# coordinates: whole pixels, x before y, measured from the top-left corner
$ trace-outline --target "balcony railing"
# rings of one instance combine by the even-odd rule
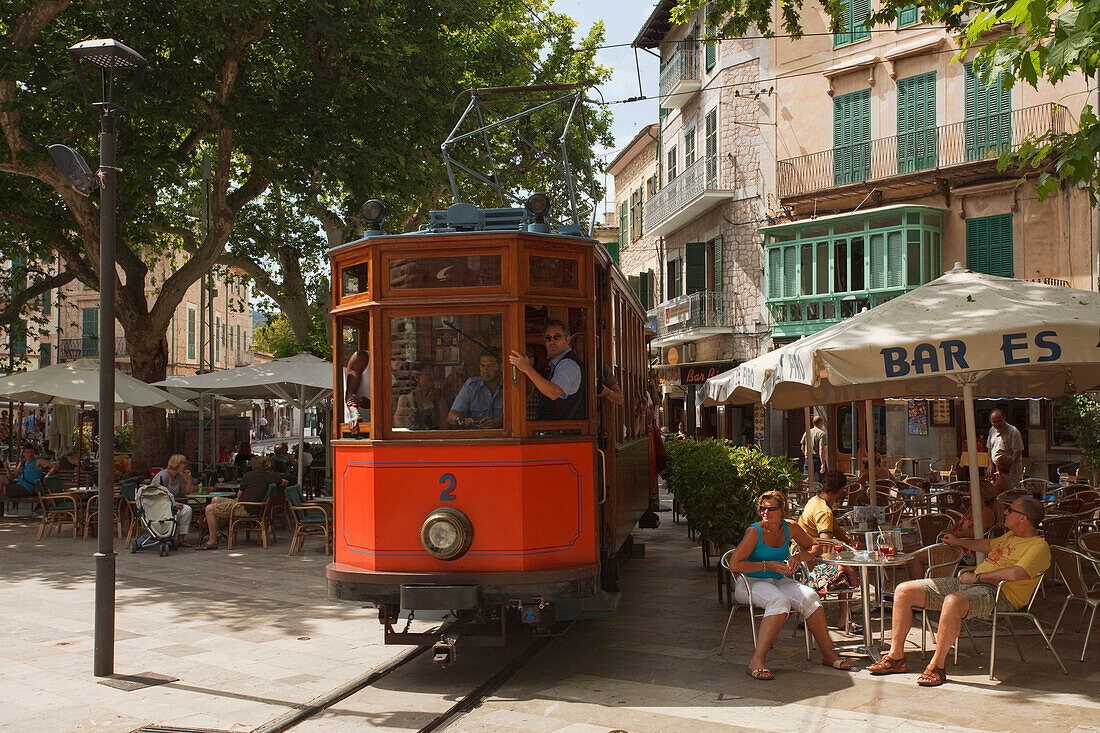
[[[858,182],[874,181],[931,169],[944,169],[996,158],[1006,150],[1018,147],[1027,136],[1066,132],[1068,110],[1058,104],[1044,104],[982,118],[966,120],[941,126],[834,148],[777,162],[778,189],[781,198],[800,195]]]
[[[676,297],[661,304],[657,307],[657,336],[661,337],[704,327],[724,327],[732,325],[732,304],[724,300],[721,293],[702,291]]]
[[[78,338],[60,339],[60,347],[59,362],[75,360],[81,358],[99,358],[100,339],[84,337]],[[115,337],[115,358],[121,358],[128,357],[127,343],[125,337]]]
[[[675,91],[678,84],[683,81],[699,80],[698,45],[694,38],[679,43],[666,64],[661,68],[659,86],[661,98],[667,97]],[[682,105],[672,104],[677,107]]]
[[[1069,281],[1064,279],[1045,277],[1036,277],[1032,278],[1025,278],[1025,281],[1030,282],[1062,287],[1069,287],[1070,285]]]
[[[852,316],[864,308],[878,306],[912,289],[916,286],[897,287],[829,294],[767,299],[767,306],[771,312],[773,337],[797,337],[812,334]]]

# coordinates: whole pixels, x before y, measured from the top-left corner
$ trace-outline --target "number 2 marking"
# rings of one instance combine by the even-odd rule
[[[451,474],[445,474],[440,477],[439,482],[441,484],[447,484],[447,487],[440,493],[440,501],[452,501],[456,500],[456,496],[454,494],[456,483],[455,477]]]

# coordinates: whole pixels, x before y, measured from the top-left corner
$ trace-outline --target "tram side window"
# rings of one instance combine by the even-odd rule
[[[337,434],[341,437],[369,437],[371,433],[371,380],[368,319],[364,316],[346,316],[339,319],[338,324],[337,363],[343,364],[343,378],[339,386],[340,398],[337,402],[337,423],[340,427]]]
[[[367,262],[347,266],[341,269],[340,292],[342,298],[363,294],[368,292],[367,268]]]
[[[390,287],[397,290],[500,286],[502,282],[502,267],[500,254],[482,254],[480,255],[412,257],[395,257],[388,260],[389,280]]]
[[[587,419],[587,386],[591,381],[586,362],[589,351],[586,339],[589,330],[583,309],[560,306],[529,306],[525,310],[525,355],[513,351],[509,359],[524,375],[527,388],[527,417],[529,421],[573,421]]]
[[[504,423],[504,394],[501,361],[502,335],[502,316],[498,314],[468,314],[464,315],[401,316],[390,319],[390,363],[392,428],[397,432],[458,430],[463,429],[502,430]]]

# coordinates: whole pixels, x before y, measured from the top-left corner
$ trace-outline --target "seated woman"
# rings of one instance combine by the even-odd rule
[[[393,422],[394,427],[418,430],[438,430],[441,426],[442,405],[440,392],[435,385],[434,366],[429,362],[415,362],[411,369],[415,386],[410,392],[399,396]]]
[[[811,537],[831,540],[835,538],[854,546],[857,542],[836,524],[832,508],[846,483],[846,476],[838,470],[829,470],[823,475],[821,491],[808,501],[798,521],[799,526]],[[819,593],[843,593],[845,598],[849,596],[848,590],[859,586],[859,577],[856,568],[819,563],[812,566],[812,575],[808,582],[809,586]],[[858,624],[849,621],[849,603],[841,603],[840,608],[839,628],[850,634],[862,634],[863,630]],[[809,553],[816,558],[827,549],[827,545],[819,544]]]
[[[882,455],[876,452],[874,456],[875,466],[875,473],[876,483],[883,481],[893,481],[893,476],[890,471],[881,465]],[[863,464],[864,468],[856,482],[866,486],[869,482],[870,473],[865,460]]]
[[[250,463],[250,470],[245,473],[235,498],[215,497],[206,508],[205,513],[209,534],[207,543],[198,546],[195,550],[213,550],[218,548],[218,519],[227,519],[231,516],[244,516],[250,512],[258,514],[255,508],[251,507],[238,506],[238,502],[265,502],[269,486],[274,483],[284,487],[289,483],[274,473],[274,461],[269,457],[254,456]]]
[[[36,457],[36,452],[33,446],[27,445],[22,448],[22,460],[11,474],[11,481],[6,483],[5,495],[12,498],[19,498],[38,493],[38,482],[46,476],[53,475],[57,470],[57,465],[46,459]]]
[[[166,467],[154,476],[150,483],[166,487],[175,499],[179,499],[182,495],[193,492],[194,488],[188,460],[183,454],[175,454],[170,457]],[[180,547],[191,547],[190,543],[186,539],[189,533],[193,514],[192,507],[184,503],[176,502],[179,543]]]
[[[242,467],[246,464],[249,464],[254,455],[251,449],[249,441],[242,441],[238,446],[237,452],[233,460],[233,461],[238,467]]]
[[[768,491],[761,495],[757,504],[762,519],[750,526],[730,559],[730,571],[742,573],[735,586],[735,598],[742,603],[749,602],[746,581],[750,585],[754,604],[764,609],[764,616],[760,624],[755,652],[749,662],[747,673],[756,680],[770,680],[775,677],[766,666],[766,657],[786,618],[792,609],[799,611],[822,652],[822,664],[840,670],[852,670],[851,665],[835,653],[818,596],[812,589],[786,576],[794,572],[802,562],[813,557],[809,551],[815,546],[814,540],[795,522],[786,518],[786,497],[778,491]],[[791,557],[790,548],[792,540],[801,548],[801,552]]]

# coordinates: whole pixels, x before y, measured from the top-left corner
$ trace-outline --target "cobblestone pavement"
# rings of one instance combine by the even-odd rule
[[[326,599],[323,568],[327,560],[318,542],[308,543],[303,553],[287,558],[288,532],[269,551],[248,543],[233,551],[119,554],[116,671],[121,675],[158,674],[178,680],[129,692],[102,685],[92,676],[93,542],[53,536],[36,543],[34,520],[0,519],[0,609],[7,621],[0,630],[4,664],[0,665],[0,731],[131,731],[147,723],[246,732],[377,666],[401,650],[383,647],[374,611]],[[1029,662],[1022,665],[1009,638],[999,645],[998,682],[987,680],[988,638],[979,657],[965,642],[947,685],[929,691],[915,686],[916,673],[883,678],[833,671],[805,659],[804,641],[784,631],[768,661],[778,679],[759,683],[743,673],[752,648],[746,615],[735,616],[728,651],[717,654],[727,611],[717,603],[714,574],[701,566],[698,546],[663,512],[661,529],[637,532],[647,557],[627,563],[621,612],[613,618],[581,622],[547,648],[485,704],[447,729],[465,731],[608,731],[865,730],[1100,731],[1100,649],[1094,639],[1087,663],[1078,662],[1083,633],[1076,633],[1077,611],[1055,643],[1071,673],[1063,677],[1036,636],[1020,636]],[[438,670],[426,661],[347,700],[295,731],[417,730],[493,668],[495,651],[470,649],[449,670]],[[1043,605],[1043,616],[1052,622],[1065,591],[1052,586]],[[909,663],[920,671],[919,649],[913,648]],[[919,629],[909,639],[919,645]]]

